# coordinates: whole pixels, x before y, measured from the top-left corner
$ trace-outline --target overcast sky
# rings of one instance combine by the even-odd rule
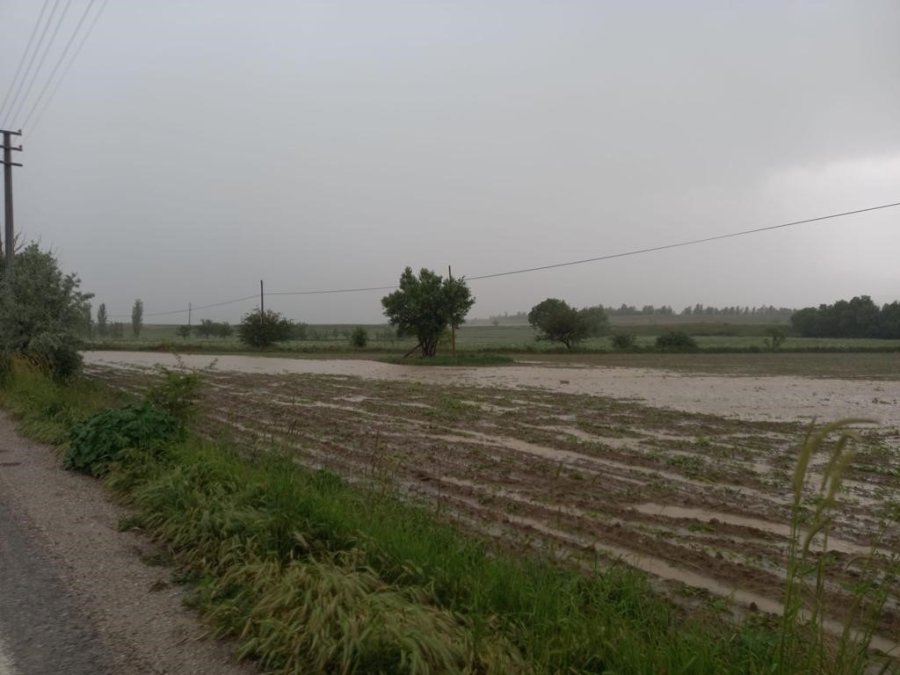
[[[24,236],[50,248],[112,314],[128,316],[134,298],[143,298],[148,322],[184,323],[186,314],[150,318],[150,314],[254,295],[262,278],[268,292],[309,291],[395,284],[404,266],[475,276],[626,251],[900,201],[900,1],[792,2],[542,2],[487,0],[467,2],[254,2],[223,0],[109,0],[81,53],[43,114],[25,128],[15,181],[16,221]],[[869,293],[878,303],[900,299],[900,207],[702,245],[471,283],[477,302],[470,317],[526,309],[550,295],[577,305],[809,305]],[[324,296],[268,297],[265,305],[306,322],[379,322],[382,291]],[[0,13],[5,39],[0,71],[0,96],[5,95],[40,11],[42,0],[3,0]],[[89,0],[74,0],[43,68],[48,74]],[[250,300],[192,315],[234,321],[256,304]],[[45,80],[41,75],[20,115],[0,122],[18,129]]]

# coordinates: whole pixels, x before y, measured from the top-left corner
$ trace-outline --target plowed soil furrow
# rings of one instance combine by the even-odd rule
[[[259,375],[209,371],[197,428],[209,436],[225,431],[254,449],[289,451],[304,465],[331,470],[352,480],[390,485],[402,494],[427,504],[469,531],[493,538],[506,548],[554,556],[585,568],[600,562],[623,562],[664,580],[698,588],[767,611],[776,611],[783,592],[785,558],[790,530],[791,473],[804,424],[779,421],[738,419],[648,406],[632,401],[527,388],[510,389],[321,375]],[[838,618],[849,601],[844,587],[854,584],[860,571],[854,557],[866,554],[877,539],[876,565],[887,565],[888,556],[900,552],[900,529],[892,510],[899,512],[900,440],[894,428],[868,431],[848,474],[849,480],[828,546],[835,573],[829,588],[829,603]],[[129,391],[137,390],[149,376],[95,365],[92,376]],[[878,629],[884,635],[900,634],[900,616],[888,610]],[[889,605],[896,606],[900,591],[890,590]]]

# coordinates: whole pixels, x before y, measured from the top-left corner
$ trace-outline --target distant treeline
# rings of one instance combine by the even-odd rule
[[[685,308],[677,313],[671,306],[665,305],[660,306],[646,305],[639,307],[632,305],[623,304],[618,307],[604,306],[605,313],[610,317],[649,316],[669,317],[678,315],[688,317],[744,318],[749,317],[762,321],[782,322],[788,320],[795,313],[796,309],[763,305],[758,307],[742,306],[727,306],[723,307],[707,306],[699,303]],[[493,324],[528,323],[526,311],[512,314],[508,313],[490,316],[488,320]]]
[[[810,307],[799,310],[792,315],[791,320],[794,331],[804,337],[832,337],[900,339],[900,302],[895,302],[878,307],[868,295],[853,297],[850,301],[841,300],[830,305],[822,304],[818,308]]]

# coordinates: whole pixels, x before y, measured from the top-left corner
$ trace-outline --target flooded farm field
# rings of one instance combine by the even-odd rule
[[[849,467],[833,530],[825,545],[836,570],[827,592],[832,615],[837,621],[860,574],[860,558],[876,547],[875,565],[885,569],[900,551],[900,382],[772,377],[694,376],[647,369],[515,366],[477,369],[405,367],[364,361],[304,360],[223,356],[207,374],[198,428],[213,437],[226,433],[251,448],[288,450],[303,464],[395,490],[430,507],[442,516],[511,550],[554,557],[576,567],[624,563],[644,570],[685,604],[728,596],[741,611],[778,612],[783,591],[785,558],[790,532],[791,479],[799,445],[811,419],[872,418],[879,423],[861,429],[857,453]],[[159,354],[86,353],[89,374],[126,390],[140,387],[148,367],[167,359]],[[892,588],[874,645],[889,650],[900,633],[900,589]],[[186,355],[184,365],[205,368],[213,358]]]

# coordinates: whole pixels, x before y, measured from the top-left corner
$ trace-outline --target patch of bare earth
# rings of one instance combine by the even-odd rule
[[[675,597],[687,603],[725,595],[745,610],[780,611],[790,518],[790,477],[808,416],[826,420],[883,411],[883,425],[867,431],[849,473],[827,554],[839,564],[827,590],[833,619],[839,620],[863,565],[858,559],[877,545],[874,564],[885,567],[900,550],[900,530],[897,520],[900,467],[900,421],[896,407],[878,403],[886,397],[900,397],[900,383],[741,377],[741,388],[725,377],[693,377],[646,371],[609,374],[593,368],[400,369],[392,378],[355,360],[333,375],[208,372],[200,429],[209,436],[224,434],[258,450],[287,449],[304,465],[331,470],[354,480],[384,485],[433,507],[438,514],[513,551],[552,556],[572,566],[625,563],[648,572]],[[894,588],[879,623],[876,646],[889,651],[900,631],[900,589]],[[143,376],[132,370],[94,365],[92,375],[124,388],[138,387]],[[747,385],[759,391],[741,399]],[[741,416],[726,414],[730,404]]]

